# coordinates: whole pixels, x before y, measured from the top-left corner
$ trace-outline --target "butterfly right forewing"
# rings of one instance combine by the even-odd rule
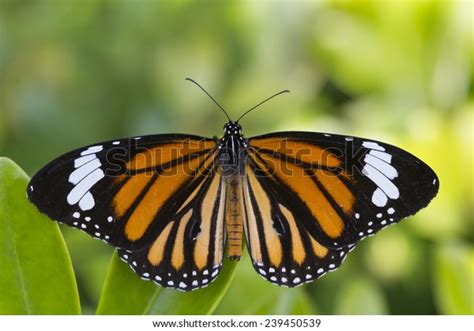
[[[271,134],[250,139],[250,159],[262,169],[266,169],[273,181],[273,193],[286,200],[291,210],[310,233],[324,245],[337,249],[351,245],[389,225],[397,222],[425,207],[437,193],[439,186],[438,178],[431,168],[411,154],[391,145],[361,138],[306,132],[286,132]]]

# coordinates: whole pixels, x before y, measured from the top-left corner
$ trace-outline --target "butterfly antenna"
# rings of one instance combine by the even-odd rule
[[[246,115],[253,110],[261,105],[265,103],[271,99],[281,94],[285,93],[289,93],[291,91],[287,90],[283,90],[269,97],[256,105],[242,114],[236,122],[237,123]]]
[[[199,87],[219,108],[223,111],[230,122],[232,122],[232,121],[227,113],[223,107],[211,96],[209,92],[208,92],[198,83],[194,80],[188,77],[184,79],[187,80],[193,83]]]

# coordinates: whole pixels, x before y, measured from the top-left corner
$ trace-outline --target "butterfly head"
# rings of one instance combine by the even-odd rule
[[[224,133],[227,137],[228,136],[232,135],[239,136],[242,134],[242,130],[241,125],[236,122],[230,121],[224,125]]]

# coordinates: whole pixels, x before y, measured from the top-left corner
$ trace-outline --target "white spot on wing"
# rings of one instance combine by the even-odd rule
[[[378,186],[373,193],[372,198],[372,203],[378,207],[382,207],[386,206],[388,199],[399,199],[400,193],[397,187],[392,181],[394,179],[398,176],[398,171],[391,165],[392,155],[386,152],[384,147],[375,142],[371,142],[365,141],[362,146],[370,149],[369,153],[365,155],[364,160],[365,164],[362,170],[362,173]]]
[[[385,176],[378,170],[369,164],[366,164],[362,170],[362,173],[368,177],[372,181],[391,199],[399,199],[399,191],[397,187]]]
[[[96,158],[95,154],[88,154],[90,155],[83,156],[78,158],[74,160],[74,167],[77,168],[82,166],[83,165]]]
[[[377,206],[380,207],[384,207],[387,203],[388,198],[387,197],[385,193],[379,188],[377,188],[374,192],[372,196],[372,203]]]
[[[68,179],[69,182],[75,185],[76,185],[82,180],[89,174],[93,171],[101,166],[101,163],[99,159],[95,158],[95,159],[87,163],[73,171],[70,175]]]
[[[388,163],[391,163],[392,157],[392,155],[388,154],[388,153],[376,150],[372,150],[368,153]]]
[[[362,145],[367,148],[368,148],[381,151],[385,151],[385,148],[379,145],[378,143],[374,142],[364,141]]]
[[[103,171],[101,169],[97,169],[89,174],[71,190],[67,197],[67,202],[71,205],[76,204],[95,184],[105,176]]]
[[[380,159],[369,154],[366,154],[364,160],[367,164],[369,164],[379,171],[388,178],[392,180],[398,176],[398,172],[397,171],[393,166],[386,162]]]
[[[81,151],[81,156],[92,154],[102,151],[103,147],[104,146],[99,145],[97,146],[92,146],[82,152]]]
[[[91,209],[94,207],[95,203],[94,199],[91,193],[89,192],[87,192],[81,199],[79,202],[79,206],[81,210],[86,211]]]

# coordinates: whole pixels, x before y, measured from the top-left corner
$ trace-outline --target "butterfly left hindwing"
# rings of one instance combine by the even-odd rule
[[[137,251],[118,250],[121,259],[129,263],[133,270],[143,278],[152,280],[164,287],[169,287],[184,291],[192,290],[208,286],[217,276],[221,269],[224,255],[224,209],[225,187],[220,175],[213,169],[200,185],[195,188],[193,192],[189,192],[188,198],[182,203],[174,216],[170,218],[162,232],[145,248]]]

